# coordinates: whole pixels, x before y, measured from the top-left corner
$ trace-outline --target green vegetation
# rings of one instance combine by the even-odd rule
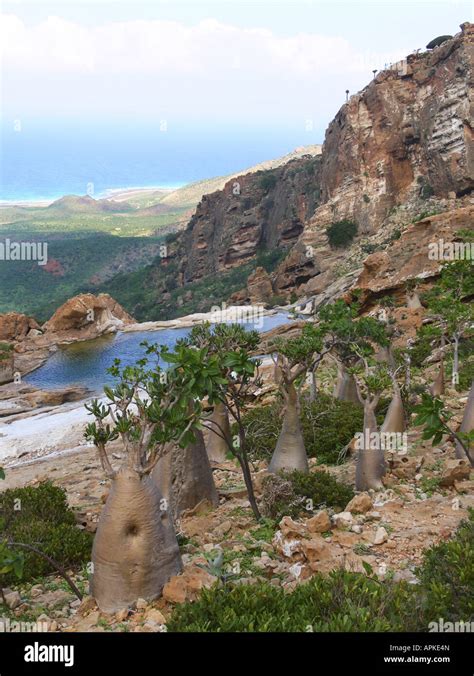
[[[336,248],[344,248],[350,245],[357,233],[358,229],[356,223],[348,219],[344,219],[339,221],[332,223],[326,230],[330,246]]]
[[[0,495],[1,529],[7,540],[34,546],[65,567],[75,567],[90,560],[92,541],[92,535],[77,528],[74,513],[68,506],[65,491],[47,481],[36,487],[27,487],[7,490]],[[23,580],[28,581],[55,571],[50,564],[42,557],[31,551],[24,551]],[[7,584],[15,582],[15,571],[13,570],[2,576],[2,583]]]
[[[276,175],[272,171],[268,171],[263,174],[259,181],[259,185],[265,192],[269,192],[270,190],[274,188],[278,180]]]
[[[10,344],[5,342],[0,342],[0,361],[2,361],[7,360],[10,356],[10,355],[13,350],[13,345]]]
[[[301,408],[301,426],[308,458],[316,457],[320,463],[335,464],[341,461],[340,455],[342,450],[351,440],[356,432],[362,430],[363,418],[363,411],[361,406],[353,403],[338,400],[321,392],[314,403],[303,401]],[[251,451],[252,460],[264,459],[269,460],[274,450],[281,427],[281,408],[279,403],[267,406],[258,406],[248,411],[244,418],[244,424]]]
[[[342,511],[355,494],[350,487],[336,480],[327,472],[320,470],[310,473],[294,470],[290,472],[281,472],[277,474],[269,474],[263,481],[263,488],[262,503],[265,516],[279,522],[283,516],[299,517],[302,513],[312,512],[324,507],[332,507]]]
[[[461,524],[453,540],[436,546],[426,552],[423,565],[417,572],[419,584],[411,585],[405,582],[381,581],[376,579],[370,566],[366,564],[366,574],[335,571],[326,576],[319,573],[290,593],[281,588],[264,582],[250,585],[228,585],[224,590],[217,586],[203,591],[198,601],[177,606],[167,626],[170,632],[270,632],[308,632],[427,631],[429,623],[442,617],[446,621],[471,620],[474,616],[474,513],[471,509],[469,520]]]
[[[36,233],[22,233],[21,239],[31,241],[37,240],[48,243],[48,266],[39,266],[36,261],[3,261],[0,267],[0,312],[17,311],[32,315],[40,322],[46,321],[62,303],[79,293],[89,291],[96,294],[99,289],[98,285],[114,275],[122,269],[133,270],[143,265],[158,253],[161,239],[157,237],[120,237],[102,233],[57,235],[49,233],[40,236]],[[20,236],[9,233],[4,235],[15,241],[20,241]]]
[[[169,319],[197,312],[205,312],[227,300],[229,296],[245,287],[249,276],[257,266],[262,266],[269,272],[276,268],[288,251],[284,248],[267,251],[260,251],[252,262],[218,274],[213,274],[183,287],[177,287],[176,276],[176,266],[172,265],[163,266],[159,257],[149,266],[128,274],[119,275],[101,286],[99,290],[109,293],[139,321],[165,319]],[[169,297],[163,297],[162,285],[164,285]]]

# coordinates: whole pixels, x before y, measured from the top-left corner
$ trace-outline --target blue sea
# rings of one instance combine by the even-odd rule
[[[1,150],[0,181],[0,198],[1,202],[52,200],[67,194],[83,195],[92,190],[95,197],[102,197],[108,190],[133,187],[177,187],[193,181],[228,174],[245,169],[262,161],[282,156],[299,146],[320,142],[315,134],[296,129],[261,128],[255,129],[238,128],[234,123],[213,128],[193,127],[182,123],[136,122],[132,121],[94,124],[81,121],[64,123],[55,121],[3,120],[0,128]]]

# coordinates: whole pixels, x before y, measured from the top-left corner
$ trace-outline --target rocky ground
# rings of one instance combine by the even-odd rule
[[[211,510],[207,505],[201,505],[181,519],[178,529],[185,571],[170,580],[164,589],[162,598],[151,604],[139,600],[135,607],[112,616],[101,613],[88,593],[88,570],[70,573],[84,596],[82,602],[72,593],[62,578],[51,576],[36,584],[5,591],[12,619],[45,622],[51,631],[165,631],[167,621],[176,603],[195,599],[203,587],[211,586],[217,580],[206,569],[208,559],[224,549],[227,569],[240,584],[250,584],[260,579],[291,589],[317,571],[326,572],[339,567],[364,572],[363,562],[368,563],[381,580],[388,576],[416,583],[416,567],[421,561],[424,549],[452,535],[469,507],[474,507],[474,481],[470,479],[470,469],[464,461],[455,460],[450,443],[433,448],[420,440],[418,431],[410,432],[410,452],[408,456],[391,460],[384,492],[357,494],[342,512],[320,510],[296,520],[284,516],[276,530],[267,522],[259,526],[252,516],[240,472],[232,461],[214,465],[214,475],[220,498],[219,508]],[[11,466],[7,473],[4,488],[36,484],[48,479],[66,490],[70,504],[76,510],[78,527],[94,532],[108,492],[108,483],[103,478],[94,448],[83,446],[70,452]],[[350,459],[345,465],[325,468],[342,480],[353,480],[354,464]],[[259,495],[266,464],[261,462],[254,469],[254,482]],[[117,442],[111,459],[119,461],[121,456],[120,446]],[[464,402],[452,399],[451,404],[460,408]]]

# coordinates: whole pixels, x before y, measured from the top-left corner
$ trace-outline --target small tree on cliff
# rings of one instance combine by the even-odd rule
[[[279,339],[275,340],[273,347],[273,358],[275,365],[276,380],[284,400],[284,412],[282,428],[268,470],[275,473],[281,470],[290,470],[308,471],[308,461],[300,423],[300,405],[298,392],[296,386],[297,381],[309,373],[313,375],[326,354],[330,352],[333,343],[325,344],[326,327],[322,325],[308,324],[303,327],[301,335],[295,338],[285,340]]]
[[[474,321],[474,310],[472,304],[468,299],[474,295],[474,276],[471,260],[460,260],[444,266],[438,283],[432,289],[427,295],[429,309],[438,317],[444,338],[453,345],[452,385],[456,386],[458,382],[459,366],[459,346],[461,338],[468,333],[472,333],[472,325]]]
[[[181,340],[179,344],[205,349],[211,354],[220,356],[234,351],[243,350],[250,353],[256,349],[260,340],[258,331],[248,331],[238,324],[231,324],[219,323],[211,327],[209,321],[194,327],[186,338]],[[214,406],[213,411],[208,421],[209,434],[207,445],[207,452],[210,460],[216,462],[224,462],[232,444],[228,409],[225,403],[221,401],[217,401]]]
[[[112,482],[111,490],[101,516],[92,551],[93,569],[91,591],[101,609],[109,613],[127,607],[138,598],[152,599],[158,596],[167,580],[181,570],[181,559],[171,516],[167,505],[150,474],[172,441],[184,447],[196,440],[194,434],[199,425],[201,410],[199,399],[214,379],[219,380],[220,368],[215,357],[209,357],[204,350],[192,350],[181,346],[173,356],[165,347],[148,346],[147,355],[154,354],[158,359],[173,364],[166,372],[159,363],[149,369],[147,356],[134,365],[122,369],[117,359],[110,371],[119,381],[116,387],[105,387],[105,403],[95,400],[86,407],[96,420],[86,426],[85,435],[96,446],[104,472]],[[120,438],[124,447],[125,459],[119,470],[112,467],[107,450],[108,443]]]

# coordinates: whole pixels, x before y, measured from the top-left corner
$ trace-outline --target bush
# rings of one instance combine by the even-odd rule
[[[275,174],[270,172],[267,172],[262,175],[259,182],[260,187],[267,193],[274,188],[277,182],[277,178]]]
[[[306,501],[311,501],[313,510],[322,507],[333,507],[337,509],[344,509],[348,502],[354,497],[354,493],[351,487],[336,480],[332,475],[325,471],[320,470],[310,473],[306,473],[295,470],[291,472],[282,472],[282,477],[291,482],[296,495]]]
[[[297,517],[304,512],[312,512],[323,507],[332,507],[342,511],[355,494],[350,487],[337,481],[327,472],[319,470],[312,473],[306,473],[295,470],[291,472],[281,472],[277,475],[269,474],[262,483],[262,509],[266,517],[279,521],[283,516]]]
[[[334,464],[340,461],[341,450],[350,442],[356,432],[361,430],[363,426],[363,408],[357,404],[337,400],[327,394],[319,394],[316,401],[312,403],[304,402],[301,407],[301,426],[308,457],[316,457],[319,462],[323,463]],[[244,417],[243,421],[251,451],[252,459],[264,459],[269,461],[274,451],[281,427],[281,407],[277,403],[270,406],[257,407],[249,411]]]
[[[436,545],[425,552],[424,562],[421,568],[417,571],[418,577],[424,590],[423,603],[426,615],[433,620],[443,617],[444,621],[474,621],[474,510],[470,509],[469,518],[461,523],[453,540]]]
[[[347,219],[344,219],[333,223],[325,230],[328,237],[330,246],[336,248],[343,248],[349,246],[356,235],[358,229],[356,223]]]
[[[308,582],[300,585],[291,593],[267,583],[234,586],[226,590],[215,587],[203,591],[197,602],[180,605],[176,608],[167,626],[169,631],[178,632],[306,632],[309,628],[317,632],[407,631],[416,628],[416,616],[407,612],[413,592],[409,585],[388,583],[382,585],[364,575],[342,571],[334,571],[327,576],[317,574]]]
[[[452,541],[437,545],[425,553],[423,565],[417,572],[419,584],[413,585],[388,579],[382,582],[375,580],[369,567],[367,575],[338,570],[325,575],[318,573],[307,582],[299,585],[291,593],[265,582],[249,585],[228,586],[223,589],[217,585],[203,592],[197,601],[177,606],[167,626],[169,631],[192,632],[305,632],[310,629],[319,632],[387,632],[427,631],[429,623],[442,617],[446,621],[472,620],[474,605],[474,510],[470,510],[469,520],[462,523]]]
[[[36,487],[9,489],[0,495],[0,503],[2,518],[2,530],[6,537],[16,542],[33,545],[65,567],[77,566],[91,559],[92,534],[77,529],[74,512],[69,508],[64,490],[54,486],[49,482],[45,482]],[[23,580],[28,581],[54,572],[49,563],[35,553],[23,550],[25,558]],[[14,583],[15,578],[11,574],[3,577],[4,584]]]

